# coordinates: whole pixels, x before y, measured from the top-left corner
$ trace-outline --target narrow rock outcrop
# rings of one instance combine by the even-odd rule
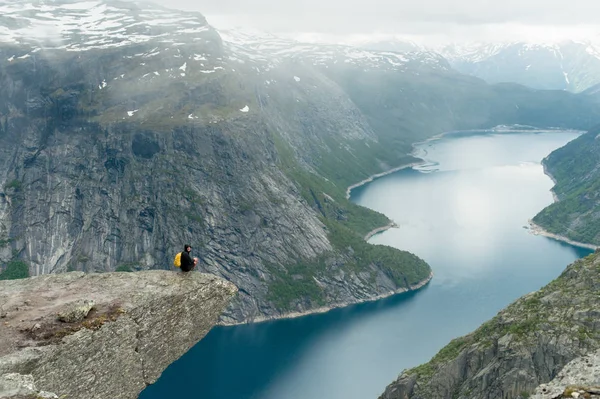
[[[237,291],[234,285],[214,276],[197,273],[182,274],[164,271],[149,271],[136,273],[86,274],[79,272],[0,282],[0,398],[31,391],[72,398],[97,398],[134,399],[149,384],[154,383],[166,367],[190,349],[216,324],[220,315]],[[84,318],[74,317],[70,323],[59,320],[59,315],[94,303]],[[25,386],[19,387],[17,381],[22,381]],[[2,392],[4,383],[6,392]]]
[[[405,372],[394,382],[387,387],[380,399],[507,399],[529,398],[540,384],[547,383],[557,377],[567,363],[600,348],[600,251],[568,266],[561,276],[540,290],[519,299],[471,334],[454,340],[437,354],[430,362]],[[585,388],[586,377],[564,381],[576,383],[579,390]],[[561,398],[568,387],[562,386],[555,396],[542,396],[536,399]],[[593,387],[594,383],[588,379],[586,387]],[[582,393],[579,397],[589,397]]]

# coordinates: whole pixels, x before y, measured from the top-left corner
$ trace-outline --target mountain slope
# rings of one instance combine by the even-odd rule
[[[407,54],[358,50],[340,46],[304,46],[274,38],[221,35],[199,14],[179,12],[133,2],[107,1],[35,1],[22,10],[11,1],[0,1],[0,27],[9,32],[0,44],[0,86],[6,89],[0,100],[0,258],[1,278],[27,272],[33,275],[78,270],[90,272],[121,270],[167,269],[183,244],[189,242],[200,257],[200,269],[225,278],[240,288],[239,295],[222,320],[227,323],[262,319],[321,307],[340,306],[413,288],[430,278],[430,268],[415,255],[383,246],[367,245],[362,238],[370,231],[390,222],[384,215],[353,205],[346,198],[346,187],[369,176],[413,160],[408,154],[413,142],[453,129],[490,127],[501,123],[586,128],[600,119],[600,108],[592,97],[560,92],[544,92],[513,85],[490,86],[478,79],[457,74],[441,56],[423,51]],[[48,22],[55,27],[51,42],[41,43],[37,32]]]
[[[229,50],[202,16],[157,8],[152,12],[131,3],[109,2],[40,2],[34,6],[38,18],[51,18],[66,27],[70,18],[94,18],[99,27],[114,21],[121,24],[105,34],[102,49],[85,25],[59,32],[54,46],[43,47],[20,29],[0,49],[0,85],[9,89],[0,102],[0,156],[2,261],[8,266],[26,264],[33,275],[71,270],[100,271],[167,268],[185,241],[191,243],[201,257],[201,269],[225,277],[240,287],[240,295],[225,320],[229,322],[248,320],[321,306],[350,303],[409,288],[429,277],[429,266],[413,255],[386,247],[366,245],[362,238],[367,232],[390,222],[384,216],[350,204],[345,200],[345,186],[336,186],[316,173],[311,159],[328,151],[326,140],[365,146],[377,139],[356,108],[333,83],[316,73],[303,74],[308,82],[319,82],[319,86],[301,85],[286,71],[272,71],[271,80],[283,82],[269,90],[257,66],[235,61],[245,56]],[[11,21],[31,21],[32,9],[11,17]],[[197,27],[191,33],[174,28],[195,19]],[[144,34],[137,39],[119,33],[132,27]]]
[[[430,362],[402,373],[396,381],[389,385],[380,398],[385,399],[431,398],[448,399],[505,399],[528,398],[539,384],[551,381],[569,361],[600,348],[600,324],[597,319],[600,300],[597,294],[600,284],[600,252],[572,264],[555,280],[540,290],[519,299],[471,334],[454,340],[437,354]]]
[[[566,237],[574,241],[596,245],[600,245],[600,129],[596,128],[549,155],[543,162],[547,172],[552,176],[556,183],[553,189],[558,201],[543,210],[532,221],[549,232]]]

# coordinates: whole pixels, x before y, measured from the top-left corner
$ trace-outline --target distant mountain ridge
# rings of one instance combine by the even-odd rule
[[[364,48],[403,52],[419,50],[436,52],[446,58],[452,67],[462,73],[478,77],[491,84],[509,82],[522,84],[535,89],[556,90],[567,90],[573,92],[581,92],[600,83],[600,44],[592,39],[588,41],[580,41],[568,40],[556,43],[517,42],[479,43],[456,43],[433,46],[422,45],[400,40],[378,41],[360,45]]]
[[[461,72],[482,78],[490,83],[509,82],[519,83],[533,88],[540,89],[566,90],[574,92],[581,92],[595,85],[600,83],[600,47],[588,42],[567,41],[558,44],[514,43],[499,45],[483,45],[466,49],[464,47],[450,46],[442,48],[440,52],[448,59],[452,66]]]
[[[371,50],[358,48],[354,46],[334,44],[304,43],[262,32],[243,29],[231,29],[227,30],[218,30],[227,46],[237,53],[244,55],[246,59],[266,61],[280,63],[287,61],[291,62],[296,61],[308,62],[317,67],[328,67],[338,64],[345,64],[357,66],[369,70],[397,71],[401,72],[406,70],[411,64],[419,64],[443,71],[447,71],[451,68],[449,63],[438,53],[424,49],[415,48],[411,51],[402,52],[386,50]]]

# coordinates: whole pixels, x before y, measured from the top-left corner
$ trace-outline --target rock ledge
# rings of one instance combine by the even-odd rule
[[[234,285],[214,276],[198,273],[183,274],[164,271],[149,271],[136,273],[85,274],[80,272],[36,277],[23,280],[0,281],[0,397],[21,397],[30,391],[39,396],[40,392],[49,397],[92,398],[136,398],[147,385],[154,383],[166,367],[180,357],[209,332],[237,290]],[[59,316],[75,310],[81,313],[67,322],[59,320]],[[22,381],[26,386],[19,388],[15,382]]]

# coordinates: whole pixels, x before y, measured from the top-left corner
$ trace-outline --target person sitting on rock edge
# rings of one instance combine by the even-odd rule
[[[192,270],[196,267],[198,260],[198,258],[192,258],[190,254],[192,247],[187,244],[184,246],[184,250],[181,254],[181,265],[180,267],[183,272],[188,272]]]

